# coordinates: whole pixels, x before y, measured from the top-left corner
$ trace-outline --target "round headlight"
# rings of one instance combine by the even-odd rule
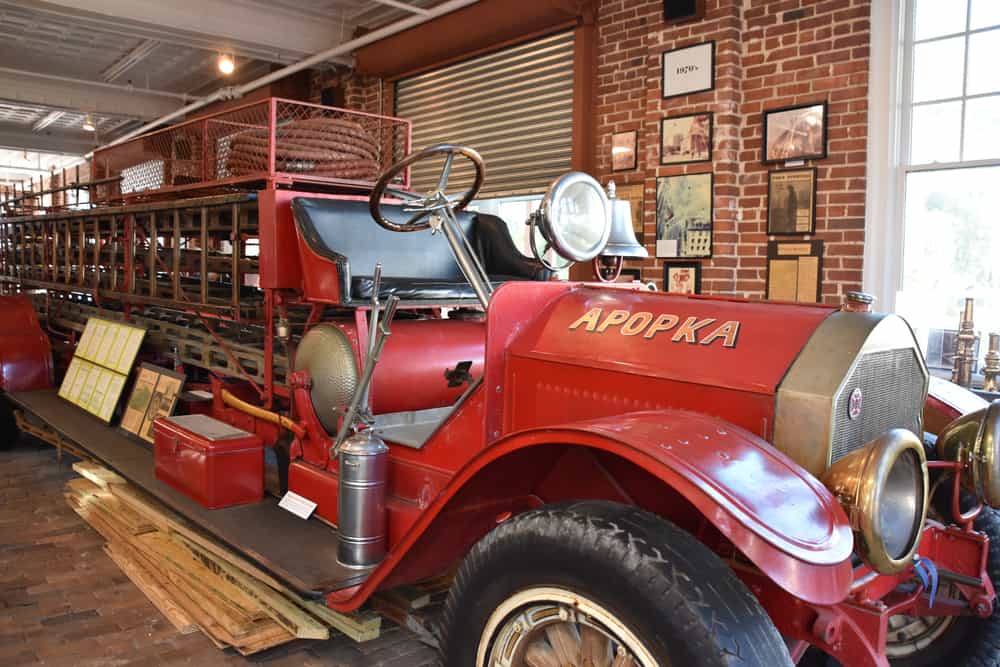
[[[961,462],[963,466],[963,484],[983,502],[993,508],[1000,508],[1000,415],[1000,398],[983,409],[959,417],[944,428],[938,436],[936,447],[939,459]]]
[[[539,208],[541,233],[559,255],[568,260],[579,262],[591,260],[603,250],[608,240],[611,228],[611,207],[602,187],[594,178],[581,172],[569,172],[553,182]]]
[[[895,574],[910,564],[917,549],[926,518],[928,491],[926,459],[922,444],[912,432],[904,429],[893,429],[835,463],[822,477],[822,481],[837,497],[846,511],[854,532],[857,554],[874,570],[883,574]]]

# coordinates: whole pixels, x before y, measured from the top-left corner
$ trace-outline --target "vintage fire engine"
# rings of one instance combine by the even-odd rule
[[[359,608],[377,591],[457,570],[439,626],[447,665],[552,665],[777,665],[797,663],[810,646],[845,665],[996,664],[1000,637],[994,589],[1000,572],[1000,408],[945,382],[931,381],[913,334],[903,319],[845,308],[671,295],[632,285],[585,284],[550,279],[553,257],[587,262],[606,249],[614,204],[591,177],[575,172],[556,180],[530,223],[535,259],[518,253],[503,220],[469,210],[487,170],[473,149],[449,144],[410,154],[408,122],[272,98],[199,119],[96,152],[92,209],[42,209],[36,192],[10,200],[0,224],[0,278],[4,287],[0,378],[7,401],[4,441],[12,438],[11,406],[56,431],[251,559],[293,590],[343,612]],[[188,458],[192,476],[165,483],[154,474],[159,455],[59,398],[52,387],[85,322],[92,316],[129,322],[147,329],[144,357],[183,371],[196,394],[177,409],[248,433],[262,445],[262,458],[203,471],[205,451]],[[222,483],[210,475],[238,478],[271,492],[262,499],[211,510],[186,485]],[[302,520],[277,507],[275,497],[289,491],[317,504],[312,519]],[[410,171],[439,163],[440,177],[430,193],[410,192]],[[193,448],[194,435],[161,418],[156,429]]]

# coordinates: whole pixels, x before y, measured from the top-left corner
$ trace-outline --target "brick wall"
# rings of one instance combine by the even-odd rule
[[[391,84],[383,84],[378,77],[365,76],[349,70],[336,69],[329,71],[311,70],[310,92],[309,99],[315,103],[320,103],[323,89],[329,87],[339,88],[342,92],[345,108],[379,114],[391,115]],[[382,104],[379,104],[380,93],[383,95]]]
[[[662,22],[662,0],[598,0],[595,153],[596,175],[603,183],[612,178],[619,184],[644,185],[644,237],[651,259],[627,265],[641,267],[643,278],[662,284],[663,259],[655,259],[655,198],[657,177],[686,173],[714,173],[714,257],[702,261],[702,289],[703,293],[764,298],[766,274],[767,171],[781,166],[761,163],[762,110],[827,100],[828,106],[828,158],[805,163],[818,168],[815,237],[825,241],[822,285],[824,301],[840,304],[845,291],[860,288],[863,252],[870,0],[708,0],[705,20],[671,27]],[[660,166],[660,119],[697,112],[713,112],[713,163]],[[709,92],[662,100],[662,52],[707,41],[715,41],[715,89]],[[344,88],[346,106],[375,113],[391,113],[391,83],[380,87],[378,79],[340,71],[334,83]],[[612,173],[610,161],[612,133],[637,129],[639,136],[638,169]],[[321,82],[318,78],[313,87],[317,101]]]
[[[650,254],[655,256],[655,199],[656,177],[686,173],[714,172],[714,257],[703,261],[702,289],[706,293],[761,298],[765,295],[767,175],[769,166],[761,163],[762,110],[797,104],[828,100],[828,158],[806,163],[818,167],[816,236],[825,241],[822,288],[825,302],[839,303],[846,291],[860,288],[863,250],[870,0],[708,0],[705,20],[678,26],[664,25],[660,0],[601,0],[598,19],[597,150],[595,165],[602,181],[644,185],[644,232]],[[714,147],[712,163],[668,166],[659,165],[660,118],[698,112],[714,112]],[[662,52],[711,40],[716,42],[716,78],[714,91],[661,100]],[[639,166],[634,172],[611,172],[610,160],[611,133],[634,129],[639,131]],[[640,264],[644,279],[661,281],[663,260],[649,259]]]

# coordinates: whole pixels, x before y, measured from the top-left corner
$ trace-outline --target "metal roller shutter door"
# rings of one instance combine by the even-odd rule
[[[543,192],[554,178],[570,169],[572,133],[573,76],[573,32],[564,32],[478,57],[397,82],[395,93],[396,114],[413,122],[413,150],[445,142],[465,144],[479,151],[486,162],[486,180],[479,197],[489,197]],[[434,190],[440,170],[440,161],[428,160],[415,165],[411,174],[412,188],[419,192]],[[472,171],[466,160],[458,160],[449,191],[454,192],[471,183]]]

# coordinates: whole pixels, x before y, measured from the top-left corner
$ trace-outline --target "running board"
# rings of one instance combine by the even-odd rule
[[[302,520],[278,507],[276,501],[269,497],[258,503],[217,510],[208,510],[155,478],[153,456],[151,449],[59,397],[55,389],[8,393],[12,401],[55,431],[89,456],[120,475],[198,527],[233,549],[302,597],[317,599],[335,591],[359,585],[364,582],[370,571],[348,568],[337,563],[337,531],[316,519]]]

